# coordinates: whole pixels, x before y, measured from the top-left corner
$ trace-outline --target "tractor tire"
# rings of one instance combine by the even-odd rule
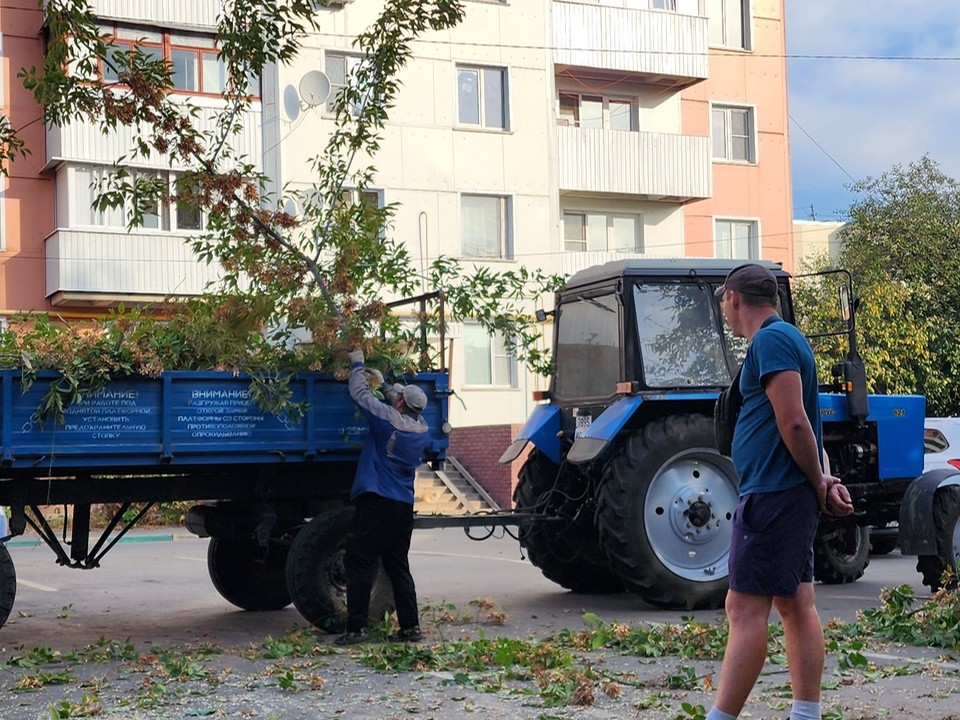
[[[354,508],[346,507],[326,511],[311,519],[298,533],[291,546],[286,565],[286,583],[294,605],[303,618],[316,627],[329,633],[340,633],[344,631],[347,617],[347,577],[344,565],[346,538]],[[379,622],[394,609],[393,590],[382,568],[378,572],[371,594],[369,618],[371,622]]]
[[[819,530],[814,542],[814,579],[825,584],[833,585],[851,583],[862,577],[869,563],[870,527],[846,526],[835,526],[823,533]]]
[[[738,502],[738,478],[731,461],[716,451],[712,418],[696,415],[678,415],[655,419],[625,439],[603,470],[597,514],[601,545],[611,565],[628,589],[649,603],[670,609],[697,609],[722,607],[728,587],[728,563],[732,518]]]
[[[267,547],[263,547],[252,537],[229,537],[225,538],[211,538],[208,546],[207,561],[209,574],[215,588],[224,599],[243,610],[252,611],[273,611],[283,609],[292,602],[286,586],[285,571],[289,545],[279,540],[271,539]]]
[[[947,588],[957,588],[960,575],[960,486],[946,486],[937,489],[933,504],[933,517],[937,550],[937,555],[920,555],[917,560],[917,569],[922,575],[924,585],[935,591],[944,587],[943,574],[949,568],[953,570]]]
[[[0,544],[0,628],[5,624],[11,613],[15,602],[17,585],[16,573],[13,561],[5,544]]]
[[[568,520],[549,520],[521,526],[519,530],[519,540],[531,563],[540,569],[544,576],[559,585],[576,593],[595,594],[624,592],[623,582],[603,563],[598,536],[591,513],[588,526]],[[516,512],[541,514],[547,517],[554,516],[558,505],[567,499],[561,492],[551,492],[558,483],[560,468],[535,448],[520,470],[517,488],[513,494]]]

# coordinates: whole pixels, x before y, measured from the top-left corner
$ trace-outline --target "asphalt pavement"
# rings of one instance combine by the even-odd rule
[[[19,576],[15,609],[0,637],[0,718],[8,720],[99,715],[124,718],[246,717],[273,720],[304,718],[432,718],[444,720],[490,714],[505,718],[697,718],[697,705],[708,708],[720,661],[667,657],[652,659],[606,651],[576,653],[573,669],[592,680],[582,682],[589,695],[572,704],[562,685],[576,675],[495,671],[466,673],[426,664],[412,671],[376,671],[368,664],[385,653],[379,645],[341,650],[305,623],[293,608],[267,613],[243,613],[227,603],[213,589],[206,570],[206,543],[179,530],[142,531],[109,552],[97,570],[75,570],[57,566],[49,548],[20,540],[9,547]],[[523,558],[517,542],[499,535],[475,543],[458,530],[417,530],[412,543],[411,564],[417,582],[426,637],[424,652],[455,640],[502,637],[538,642],[563,629],[582,630],[586,613],[629,628],[645,623],[683,623],[686,617],[712,623],[722,618],[720,611],[676,612],[649,607],[633,595],[575,595],[555,586]],[[867,667],[840,669],[838,653],[831,654],[825,676],[824,709],[832,719],[903,717],[960,720],[960,667],[957,653],[924,647],[870,644],[863,652]],[[863,578],[852,585],[816,587],[822,619],[851,622],[862,608],[875,607],[882,588],[908,583],[919,596],[928,596],[911,559],[895,554],[873,558]],[[783,718],[789,714],[788,672],[781,664],[769,663],[747,709],[751,718]]]

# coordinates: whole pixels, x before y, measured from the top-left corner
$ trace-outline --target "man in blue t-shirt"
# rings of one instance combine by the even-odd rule
[[[739,715],[765,663],[770,609],[775,606],[783,623],[794,700],[790,720],[819,720],[820,716],[820,689],[825,653],[822,626],[813,600],[813,545],[821,509],[837,516],[853,512],[848,491],[821,465],[824,458],[816,369],[813,354],[805,336],[778,316],[778,282],[769,268],[752,262],[733,269],[717,292],[724,318],[733,335],[750,340],[740,379],[743,403],[734,433],[732,457],[740,479],[740,499],[733,519],[726,610],[730,629],[716,700],[706,720],[732,720]]]
[[[413,526],[414,487],[416,470],[430,439],[428,425],[421,415],[427,403],[425,392],[413,385],[384,386],[382,374],[375,370],[365,368],[363,352],[355,350],[348,353],[351,364],[348,387],[351,397],[367,420],[369,431],[361,452],[350,498],[355,510],[348,530],[344,561],[347,578],[347,618],[345,632],[335,641],[341,645],[350,645],[367,641],[365,629],[368,617],[371,591],[381,562],[392,586],[400,631],[390,636],[390,641],[415,642],[420,641],[419,614],[414,581],[409,569],[408,556]],[[377,386],[383,386],[388,403],[380,401],[370,389],[368,378],[372,374]]]

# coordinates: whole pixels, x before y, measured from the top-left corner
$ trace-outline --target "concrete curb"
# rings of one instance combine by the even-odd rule
[[[155,532],[150,531],[130,532],[118,540],[116,544],[164,542],[198,539],[194,535],[185,532],[172,530]],[[4,543],[8,548],[19,547],[37,547],[44,544],[39,536],[29,535],[31,536],[19,536]],[[99,534],[91,532],[91,538],[99,539]]]

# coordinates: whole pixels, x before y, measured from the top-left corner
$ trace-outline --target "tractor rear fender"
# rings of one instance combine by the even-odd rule
[[[550,404],[544,404],[536,407],[520,431],[519,435],[508,447],[500,457],[499,462],[505,464],[513,461],[518,457],[528,442],[533,442],[536,447],[555,464],[559,465],[561,461],[561,451],[559,433],[561,429],[560,420],[560,410],[558,406]]]
[[[628,395],[620,398],[605,410],[587,427],[578,434],[567,456],[567,461],[577,465],[591,461],[600,455],[609,445],[643,402],[643,397],[636,395]]]
[[[899,544],[902,555],[937,555],[933,512],[934,496],[938,488],[951,485],[960,485],[960,472],[950,469],[936,469],[925,473],[912,482],[908,487],[901,502],[899,525]]]

